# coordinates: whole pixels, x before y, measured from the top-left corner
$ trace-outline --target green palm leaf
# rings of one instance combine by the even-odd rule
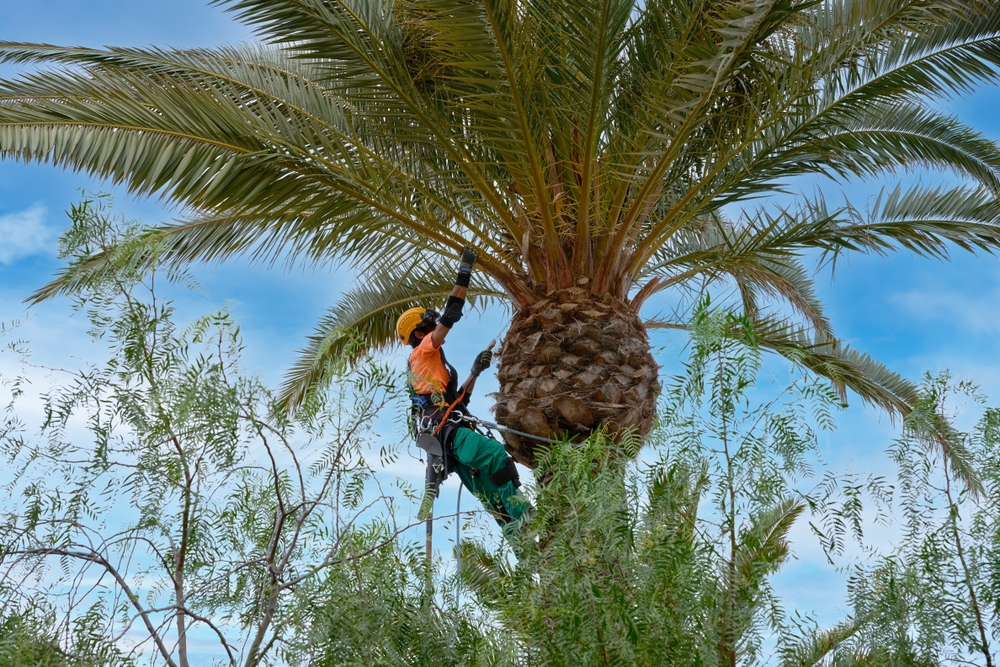
[[[183,208],[186,216],[147,235],[159,262],[217,261],[240,253],[262,262],[298,262],[349,267],[371,278],[324,319],[289,380],[288,399],[321,376],[340,329],[364,332],[368,347],[384,345],[396,302],[421,303],[442,287],[419,272],[404,288],[398,268],[455,257],[467,243],[479,250],[486,295],[505,295],[518,310],[578,284],[638,310],[647,299],[668,289],[682,295],[720,282],[738,288],[747,314],[763,320],[769,307],[793,314],[810,333],[774,330],[773,348],[894,412],[906,412],[916,395],[871,359],[836,346],[804,261],[818,251],[833,261],[848,251],[880,254],[899,249],[944,259],[954,249],[993,252],[999,245],[1000,146],[930,103],[996,78],[1000,67],[1000,14],[991,0],[764,0],[754,3],[596,0],[219,0],[260,35],[262,46],[212,49],[95,49],[0,41],[0,61],[37,68],[0,84],[0,158],[47,162],[109,179],[140,195],[157,195]],[[865,213],[850,202],[832,211],[819,196],[782,209],[749,210],[752,200],[780,190],[796,175],[881,179],[905,169],[928,168],[953,172],[961,182],[954,187],[920,185],[887,189]],[[69,268],[31,298],[45,299],[98,276],[117,250]],[[151,261],[135,250],[128,261]]]
[[[827,664],[826,658],[844,642],[856,634],[858,629],[856,623],[843,623],[830,629],[811,634],[793,646],[782,649],[782,658],[781,667],[813,667],[820,664]]]
[[[736,580],[728,583],[738,590],[756,591],[768,575],[774,572],[787,557],[789,552],[787,535],[796,520],[806,508],[805,504],[787,497],[771,508],[753,517],[753,522],[741,532],[734,558]]]
[[[761,348],[774,352],[832,382],[842,399],[846,399],[848,388],[867,402],[892,414],[908,419],[921,404],[921,396],[917,386],[865,353],[858,351],[830,336],[815,336],[805,327],[796,323],[772,317],[751,320],[754,340]],[[955,475],[975,498],[984,492],[982,483],[970,464],[971,459],[963,446],[952,437],[953,431],[946,421],[936,420],[924,430],[924,436],[929,446],[937,448],[952,464]],[[687,324],[660,320],[646,321],[647,328],[679,329],[686,330]],[[733,338],[744,339],[746,331],[733,329]]]
[[[280,401],[290,410],[297,408],[312,387],[323,386],[330,376],[331,364],[352,361],[363,353],[397,342],[396,321],[405,310],[412,307],[440,308],[451,292],[453,276],[433,269],[434,265],[422,259],[389,272],[382,272],[362,277],[360,286],[349,292],[322,318],[296,361],[288,372],[280,394]],[[477,280],[469,288],[469,305],[484,307],[492,301],[505,299],[506,295],[487,283]]]

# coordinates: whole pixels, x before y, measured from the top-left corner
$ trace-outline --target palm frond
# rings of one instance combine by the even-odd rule
[[[823,664],[828,664],[827,659],[830,654],[835,653],[838,647],[857,633],[858,629],[857,624],[852,622],[847,622],[823,631],[819,631],[810,634],[792,646],[785,647],[781,649],[782,658],[781,667],[812,667]]]
[[[907,188],[897,184],[893,189],[881,191],[865,215],[852,207],[846,208],[846,220],[805,229],[798,241],[790,244],[806,248],[820,248],[832,258],[846,251],[882,254],[899,249],[904,249],[921,256],[944,259],[949,257],[949,243],[968,252],[982,251],[992,254],[1000,247],[1000,200],[992,192],[980,187],[914,186]]]
[[[805,504],[792,498],[785,498],[769,509],[754,516],[752,523],[742,530],[734,557],[736,561],[735,571],[737,580],[729,583],[741,590],[754,591],[758,589],[759,583],[776,570],[787,557],[789,550],[787,535],[794,523],[806,508]]]
[[[470,183],[469,194],[484,198],[494,214],[502,216],[510,226],[515,226],[502,191],[488,174],[489,160],[469,144],[436,93],[437,89],[422,72],[423,58],[436,56],[428,50],[418,22],[396,12],[407,3],[374,2],[363,0],[281,0],[274,2],[255,0],[221,0],[244,21],[257,29],[258,34],[270,43],[279,44],[293,56],[317,63],[324,71],[319,80],[330,90],[364,111],[375,102],[378,115],[369,119],[374,124],[384,120],[386,111],[407,119],[400,127],[419,132],[425,146],[433,145],[450,163],[452,169]],[[442,12],[437,15],[479,35],[479,39],[465,43],[467,55],[492,50],[488,34],[468,22],[455,21],[455,12]],[[502,98],[494,97],[489,100],[476,100],[488,108],[495,108]],[[462,5],[453,2],[452,10],[461,10]],[[440,28],[448,27],[442,22],[434,22]],[[479,82],[491,79],[480,75]]]
[[[310,392],[323,385],[330,376],[331,365],[345,360],[352,361],[364,354],[379,350],[397,341],[395,326],[398,317],[410,307],[440,308],[453,288],[453,275],[434,269],[437,264],[423,256],[409,264],[394,265],[392,269],[371,272],[363,277],[359,286],[342,296],[339,302],[320,321],[286,376],[278,400],[293,412]],[[469,287],[469,304],[476,307],[508,299],[505,293],[477,277]]]
[[[950,246],[971,252],[995,252],[1000,245],[1000,200],[984,187],[912,186],[906,189],[900,185],[879,194],[865,213],[848,205],[838,210],[830,210],[822,195],[777,212],[760,209],[753,217],[734,223],[716,214],[675,234],[661,245],[640,275],[645,281],[658,280],[642,297],[692,281],[707,281],[732,278],[750,302],[754,302],[753,290],[784,299],[810,321],[819,333],[829,328],[812,288],[812,282],[801,262],[801,254],[808,249],[821,249],[826,259],[833,262],[846,251],[881,254],[903,249],[924,257],[947,259]]]
[[[858,352],[832,338],[814,338],[805,327],[785,320],[766,318],[752,322],[755,340],[761,347],[777,353],[831,381],[844,399],[849,388],[866,402],[879,407],[894,415],[904,416],[909,414],[919,397],[917,387],[866,354]],[[646,320],[646,328],[689,329],[687,324],[658,320]],[[744,332],[733,330],[734,337],[742,337]]]
[[[173,262],[214,260],[241,253],[259,259],[371,266],[384,273],[414,257],[453,257],[467,243],[479,249],[483,271],[519,308],[588,277],[591,292],[640,303],[658,290],[689,288],[696,281],[735,281],[750,315],[770,299],[786,304],[810,326],[817,342],[802,359],[866,399],[898,413],[910,404],[903,388],[868,358],[836,347],[802,257],[817,248],[833,260],[845,251],[879,253],[900,249],[942,258],[952,249],[993,252],[999,245],[1000,146],[927,103],[1000,75],[1000,15],[993,0],[762,0],[748,3],[654,0],[217,0],[256,30],[267,46],[211,49],[91,49],[0,41],[0,62],[42,68],[0,83],[0,158],[52,163],[122,183],[133,193],[160,196],[185,208],[184,218],[147,237]],[[927,167],[953,171],[964,184],[954,188],[902,187],[886,191],[866,214],[850,203],[832,212],[820,198],[783,210],[762,210],[728,222],[721,212],[777,190],[802,173],[869,179]],[[31,297],[44,298],[98,273],[106,259],[94,256]],[[776,340],[776,349],[792,353],[792,342]]]
[[[442,182],[440,169],[429,169],[426,151],[365,139],[352,130],[344,105],[313,81],[314,68],[272,51],[258,49],[178,52],[127,50],[62,49],[40,45],[2,43],[0,58],[79,64],[85,72],[39,74],[0,86],[0,99],[17,99],[17,103],[0,104],[0,154],[53,161],[128,183],[130,190],[140,193],[164,192],[170,200],[210,214],[199,219],[260,221],[243,227],[244,236],[237,244],[206,232],[205,224],[177,228],[197,234],[187,245],[193,260],[199,247],[212,256],[264,244],[282,244],[289,228],[323,229],[326,238],[418,234],[443,250],[455,252],[468,242],[482,249],[484,267],[504,279],[511,255],[494,240],[505,231],[492,225],[490,212],[482,208],[471,225],[468,192],[456,201],[454,178]],[[58,100],[59,91],[72,95],[70,100]],[[168,79],[185,85],[161,86]]]
[[[994,192],[1000,192],[1000,154],[995,143],[956,119],[923,106],[904,101],[888,103],[869,103],[863,113],[859,112],[820,133],[806,129],[813,137],[779,154],[774,159],[775,163],[794,163],[797,169],[806,169],[827,175],[865,177],[876,176],[898,169],[932,166],[950,170],[974,178]]]
[[[783,300],[808,321],[819,334],[824,335],[829,332],[830,324],[814,291],[812,279],[795,252],[789,252],[793,247],[787,221],[780,216],[753,220],[739,228],[726,218],[717,215],[676,235],[658,250],[653,260],[644,269],[643,276],[646,280],[659,279],[648,291],[647,296],[692,281],[714,281],[727,278],[734,280],[740,290],[749,315],[757,310],[759,295]],[[816,209],[807,212],[813,219],[826,220],[830,215],[820,215]]]
[[[752,319],[753,340],[761,347],[776,353],[832,382],[844,401],[847,397],[847,390],[853,391],[865,402],[883,409],[891,415],[907,418],[923,403],[918,387],[867,354],[853,349],[834,338],[814,336],[805,328],[789,321],[773,318]],[[950,426],[944,421],[937,421],[932,429],[927,430],[924,436],[929,445],[938,448],[943,456],[954,462],[951,469],[974,498],[983,494],[983,485],[970,464],[968,455],[959,444],[952,442]],[[688,324],[656,320],[646,320],[646,328],[655,328],[689,330]],[[743,339],[746,331],[733,329],[732,337]]]
[[[829,33],[807,25],[797,26],[796,41],[776,41],[778,53],[768,53],[766,62],[774,64],[762,78],[745,81],[748,114],[720,112],[717,121],[706,121],[704,133],[686,144],[686,153],[677,160],[668,177],[688,180],[687,192],[650,227],[626,268],[633,272],[649,258],[656,246],[691,220],[717,208],[773,189],[779,181],[795,173],[867,167],[866,176],[880,175],[907,165],[929,164],[962,170],[992,188],[996,183],[1000,149],[951,119],[928,112],[920,113],[914,102],[933,88],[901,84],[908,77],[933,80],[937,90],[962,91],[964,75],[958,63],[964,63],[974,80],[996,76],[995,62],[1000,46],[995,8],[986,3],[906,3],[817,3],[812,14],[847,12],[842,26],[858,26]],[[827,143],[828,152],[811,154],[804,150],[801,162],[792,156],[798,148],[853,127],[859,133],[847,144],[870,143],[866,159],[853,159],[844,146]],[[808,44],[808,62],[796,60],[795,43]],[[853,13],[873,12],[872,21],[859,24]],[[898,129],[895,114],[875,113],[878,108],[900,110]],[[913,134],[915,124],[923,127],[919,134]],[[862,137],[865,127],[873,132]]]
[[[731,555],[731,566],[722,570],[727,606],[727,622],[730,626],[729,632],[722,633],[725,642],[743,637],[753,618],[752,610],[757,606],[762,587],[768,576],[776,571],[787,558],[789,551],[787,535],[794,523],[805,509],[806,505],[792,498],[784,498],[771,507],[753,515],[749,523],[741,529],[735,551]]]
[[[132,275],[141,275],[157,264],[162,257],[166,248],[150,235],[133,238],[127,245],[113,247],[108,250],[69,264],[58,270],[54,279],[25,298],[26,303],[33,305],[55,297],[77,294],[91,286],[111,280],[122,271]]]
[[[830,110],[850,110],[863,107],[873,100],[934,95],[949,95],[971,91],[974,86],[996,76],[1000,61],[1000,19],[994,3],[989,0],[974,0],[970,2],[936,3],[907,1],[891,3],[831,3],[828,8],[847,12],[872,11],[883,14],[883,19],[872,23],[874,41],[867,35],[847,32],[842,39],[833,41],[824,49],[839,66],[826,80],[820,116]],[[847,50],[846,45],[866,42],[880,45],[860,53]],[[853,20],[860,16],[829,15],[829,20]]]

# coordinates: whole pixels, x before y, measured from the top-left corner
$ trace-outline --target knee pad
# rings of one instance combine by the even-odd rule
[[[499,488],[508,482],[513,481],[515,487],[519,489],[520,485],[519,474],[512,458],[507,458],[505,465],[489,477],[495,488]]]

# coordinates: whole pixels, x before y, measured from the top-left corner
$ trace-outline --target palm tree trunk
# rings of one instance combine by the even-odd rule
[[[644,436],[652,426],[657,399],[661,386],[658,379],[659,368],[650,351],[649,341],[641,321],[628,305],[613,297],[593,294],[580,286],[555,291],[517,312],[501,348],[498,375],[500,386],[495,408],[496,420],[505,426],[546,438],[568,437],[580,441],[601,427],[619,441],[629,432]],[[537,466],[536,449],[545,443],[505,433],[508,449],[517,461],[530,467]]]

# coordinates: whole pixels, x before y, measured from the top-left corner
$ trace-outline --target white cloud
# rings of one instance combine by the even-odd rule
[[[51,248],[54,242],[55,233],[45,225],[47,210],[43,204],[36,204],[20,212],[0,215],[0,264],[9,265],[19,260],[45,251]]]
[[[958,325],[969,332],[990,334],[1000,331],[1000,319],[995,308],[995,303],[1000,294],[996,289],[979,291],[973,294],[953,290],[929,291],[915,290],[896,294],[892,297],[892,301],[917,319],[925,321],[942,321]]]

